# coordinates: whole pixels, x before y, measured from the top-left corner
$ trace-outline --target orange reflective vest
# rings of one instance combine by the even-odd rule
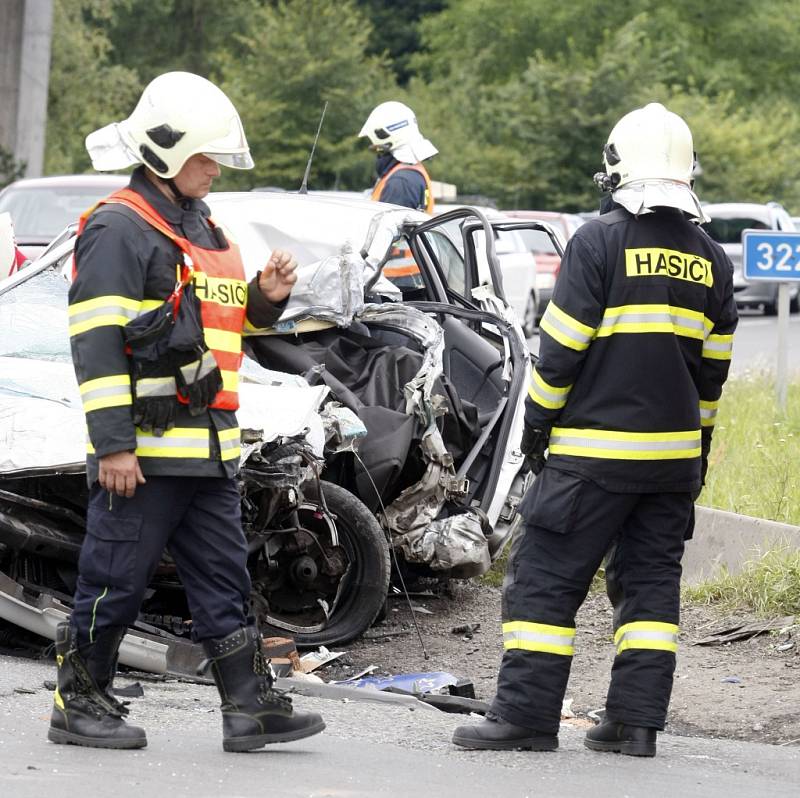
[[[208,407],[225,410],[237,410],[239,406],[238,389],[238,374],[243,356],[241,341],[246,314],[247,287],[241,255],[237,245],[229,241],[226,250],[205,249],[176,234],[162,216],[137,192],[124,188],[102,200],[97,204],[117,203],[129,208],[154,228],[171,240],[182,251],[186,263],[193,268],[192,282],[200,303],[204,341],[216,361],[223,377],[223,388]],[[88,218],[97,205],[80,217],[78,236],[82,232]],[[181,268],[176,264],[176,279],[180,279]],[[185,405],[187,400],[178,394],[177,399]]]
[[[412,170],[417,172],[423,176],[425,183],[425,212],[432,214],[434,207],[431,180],[429,175],[424,166],[420,163],[414,164],[398,163],[384,174],[376,184],[371,195],[371,199],[375,201],[380,201],[383,190],[389,178],[397,172],[403,170]]]

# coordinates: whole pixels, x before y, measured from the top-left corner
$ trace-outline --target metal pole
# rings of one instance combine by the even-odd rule
[[[779,284],[778,301],[778,332],[777,355],[777,368],[776,385],[778,410],[781,414],[785,414],[787,399],[788,369],[788,344],[789,322],[789,283],[783,282]]]

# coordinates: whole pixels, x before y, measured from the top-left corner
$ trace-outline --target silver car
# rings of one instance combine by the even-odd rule
[[[762,307],[765,315],[772,316],[777,314],[779,284],[775,282],[748,282],[743,275],[742,234],[745,230],[770,230],[794,232],[800,230],[784,208],[777,201],[763,204],[751,203],[729,203],[707,204],[702,207],[711,220],[702,226],[711,237],[720,244],[731,260],[734,268],[734,291],[738,308],[755,308]],[[795,313],[800,310],[800,288],[794,282],[790,287],[790,312]]]

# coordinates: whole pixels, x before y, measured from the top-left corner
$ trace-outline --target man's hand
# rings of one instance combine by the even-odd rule
[[[264,297],[272,303],[278,303],[287,298],[297,280],[296,270],[297,262],[290,253],[282,250],[273,250],[269,260],[259,275],[258,286]]]
[[[130,498],[134,495],[137,485],[146,483],[145,479],[138,463],[138,459],[133,452],[123,451],[110,454],[98,459],[99,472],[98,479],[100,485],[110,493]]]
[[[544,467],[546,460],[544,453],[548,447],[549,437],[549,431],[544,430],[539,428],[535,428],[525,424],[523,435],[520,447],[522,452],[525,456],[525,461],[531,471],[534,475],[538,475]]]

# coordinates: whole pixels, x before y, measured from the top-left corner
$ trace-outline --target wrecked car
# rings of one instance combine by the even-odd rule
[[[505,300],[489,222],[477,211],[465,207],[433,219],[421,213],[369,201],[300,195],[231,193],[209,195],[212,214],[241,248],[248,278],[261,268],[274,247],[291,250],[300,263],[298,282],[280,320],[269,333],[246,338],[240,427],[245,431],[241,480],[243,522],[250,542],[253,607],[263,626],[307,646],[343,642],[361,634],[383,609],[389,582],[389,552],[396,571],[445,578],[465,578],[485,573],[510,537],[526,480],[518,448],[530,360],[520,326]],[[72,232],[66,230],[27,271],[0,284],[0,618],[43,635],[48,615],[68,612],[85,514],[85,424],[70,360],[66,318],[66,295],[71,267]],[[167,555],[149,588],[135,632],[152,647],[159,641],[188,638],[191,621],[179,581]],[[381,275],[399,243],[413,254],[424,285],[400,288]],[[479,279],[475,241],[485,244],[491,279]]]

